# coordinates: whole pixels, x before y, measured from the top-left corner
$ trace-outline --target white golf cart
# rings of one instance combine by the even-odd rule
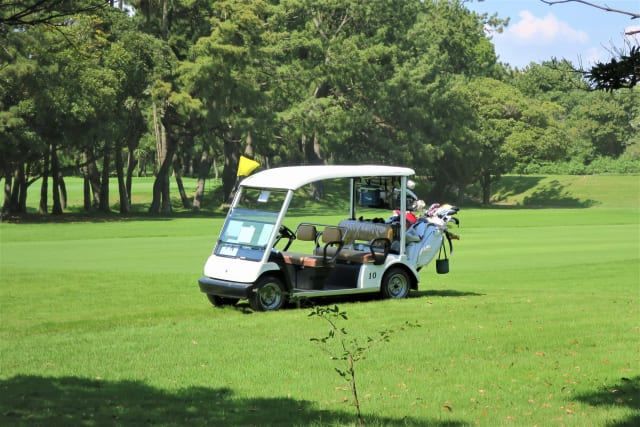
[[[407,207],[408,179],[415,171],[409,168],[377,165],[337,165],[333,166],[298,166],[269,169],[250,176],[242,181],[231,205],[213,252],[204,265],[204,275],[199,280],[200,289],[214,305],[234,304],[241,299],[248,299],[251,307],[257,311],[278,310],[289,300],[314,297],[374,293],[378,293],[387,298],[406,298],[411,289],[417,289],[419,280],[418,269],[432,259],[441,247],[446,229],[446,221],[436,221],[434,227],[429,227],[429,238],[424,234],[408,242],[407,222],[398,218],[405,218]],[[313,182],[336,179],[349,185],[350,210],[338,224],[299,223],[294,229],[285,225],[285,217],[297,190]],[[398,221],[365,220],[356,216],[356,207],[369,214],[373,208],[396,209]],[[411,252],[412,243],[418,250]]]

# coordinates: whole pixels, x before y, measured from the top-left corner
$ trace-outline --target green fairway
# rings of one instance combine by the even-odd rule
[[[333,370],[341,362],[330,359],[311,339],[326,336],[329,327],[318,318],[309,317],[310,307],[291,307],[277,312],[253,313],[243,301],[237,307],[213,308],[196,284],[224,218],[219,213],[179,219],[143,217],[121,221],[115,216],[95,222],[0,223],[0,425],[357,425],[349,384]],[[395,332],[388,343],[378,343],[356,367],[361,408],[367,425],[424,426],[508,425],[513,426],[631,426],[640,424],[640,204],[638,177],[540,177],[532,181],[508,176],[498,190],[499,208],[464,208],[459,212],[461,241],[455,242],[450,274],[437,275],[433,264],[421,270],[420,289],[405,300],[335,301],[349,316],[341,325],[362,343],[386,329],[399,329],[406,321],[419,323],[421,327]],[[336,222],[344,216],[323,205],[313,208],[313,217],[302,215],[289,221]]]

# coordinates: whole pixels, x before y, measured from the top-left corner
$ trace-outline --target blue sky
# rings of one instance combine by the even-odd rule
[[[531,62],[541,62],[554,57],[571,61],[574,65],[587,67],[599,61],[608,61],[612,56],[612,47],[621,48],[625,45],[625,29],[632,27],[640,27],[640,19],[633,20],[627,15],[602,10],[586,5],[574,2],[563,3],[550,6],[539,0],[476,0],[466,4],[466,8],[482,13],[487,12],[491,14],[497,12],[500,18],[510,17],[510,24],[502,34],[493,33],[492,39],[500,62],[507,63],[514,67],[523,68]],[[590,2],[636,13],[640,13],[640,0],[590,0]],[[633,45],[640,45],[640,34],[626,38]]]

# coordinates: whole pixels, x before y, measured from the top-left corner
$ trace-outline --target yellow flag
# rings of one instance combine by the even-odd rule
[[[237,176],[249,176],[254,169],[261,165],[257,162],[244,156],[241,156],[239,162]]]

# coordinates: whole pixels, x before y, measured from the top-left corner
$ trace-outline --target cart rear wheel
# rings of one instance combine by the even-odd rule
[[[381,285],[381,293],[384,298],[399,299],[407,297],[410,291],[411,283],[408,273],[404,269],[396,267],[392,267],[384,274]]]
[[[271,276],[267,276],[262,278],[256,283],[255,292],[250,296],[249,301],[251,308],[256,311],[268,311],[280,309],[286,302],[286,293],[283,284],[278,278]]]

